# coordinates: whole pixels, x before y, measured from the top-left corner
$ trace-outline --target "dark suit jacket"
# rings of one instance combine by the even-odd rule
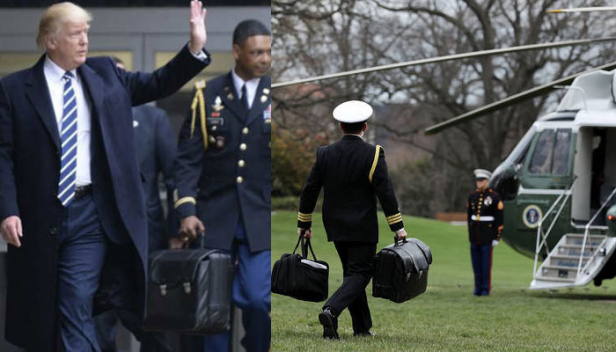
[[[323,220],[329,241],[378,242],[378,233],[376,197],[378,197],[392,231],[404,228],[397,201],[388,175],[384,152],[381,147],[377,156],[375,146],[365,142],[358,136],[345,135],[340,141],[318,150],[316,159],[301,194],[298,218],[298,228],[307,229],[311,227],[312,220],[311,216],[321,189],[324,188],[323,211]]]
[[[0,220],[12,215],[18,215],[23,222],[22,248],[8,247],[7,341],[34,351],[54,350],[56,327],[57,227],[62,208],[57,196],[60,161],[60,142],[57,125],[43,70],[44,57],[33,67],[7,76],[0,81]],[[207,65],[191,56],[187,46],[165,66],[152,73],[131,73],[118,69],[110,58],[91,58],[78,69],[91,110],[92,126],[91,136],[92,158],[91,169],[94,199],[105,230],[114,243],[110,251],[96,305],[114,305],[124,303],[141,315],[143,311],[147,256],[147,227],[142,180],[138,170],[133,138],[132,107],[172,94]],[[120,290],[125,297],[113,295]],[[119,251],[126,255],[115,256]]]
[[[164,110],[148,105],[142,105],[133,108],[133,122],[137,155],[139,162],[139,168],[145,180],[146,211],[148,222],[149,253],[155,250],[168,248],[168,240],[170,235],[174,235],[177,231],[177,222],[173,205],[172,195],[175,188],[173,173],[173,165],[176,153],[176,137],[167,115]],[[160,197],[159,177],[162,173],[167,193],[167,209],[170,210],[166,219]]]
[[[270,95],[271,81],[270,77],[262,77],[251,109],[247,114],[243,109],[230,73],[209,81],[205,90],[206,120],[208,148],[204,151],[204,138],[200,121],[198,117],[191,137],[191,115],[190,110],[180,133],[180,138],[176,163],[176,181],[178,192],[177,212],[180,219],[196,214],[206,225],[205,246],[209,248],[231,249],[239,219],[243,221],[250,250],[254,252],[271,249],[271,99]],[[218,112],[215,108],[217,97],[223,108]],[[245,144],[245,151],[240,147]],[[241,184],[237,179],[241,176]]]

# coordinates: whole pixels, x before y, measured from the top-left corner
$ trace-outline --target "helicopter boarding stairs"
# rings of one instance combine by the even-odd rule
[[[590,234],[590,230],[600,230],[604,227],[591,225],[616,193],[616,188],[584,228],[584,233],[570,233],[563,236],[554,248],[550,251],[547,244],[547,238],[559,217],[571,193],[565,190],[557,199],[546,214],[552,214],[556,207],[561,204],[546,233],[543,229],[544,218],[540,220],[537,232],[537,241],[533,274],[533,280],[530,285],[530,289],[553,289],[569,287],[584,286],[590,283],[600,272],[616,250],[616,238],[597,234]],[[537,268],[539,256],[543,251],[547,254],[546,258],[541,265]],[[574,187],[572,183],[570,190]]]

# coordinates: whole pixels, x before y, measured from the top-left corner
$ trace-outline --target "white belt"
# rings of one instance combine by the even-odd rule
[[[471,218],[471,220],[476,221],[493,221],[495,220],[494,216],[483,216],[477,217],[476,215],[472,215]]]

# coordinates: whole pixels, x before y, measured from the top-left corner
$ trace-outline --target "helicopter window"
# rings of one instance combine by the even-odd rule
[[[529,172],[536,174],[550,174],[552,167],[552,159],[554,139],[555,130],[544,130],[540,135],[536,144],[532,158],[529,165]]]
[[[567,175],[569,170],[569,155],[571,139],[571,130],[558,130],[555,137],[556,139],[554,150],[554,156],[552,168],[552,174],[557,175]]]

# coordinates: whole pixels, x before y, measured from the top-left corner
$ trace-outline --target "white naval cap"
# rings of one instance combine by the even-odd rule
[[[490,171],[482,169],[477,169],[473,171],[476,177],[476,179],[490,179],[492,175],[492,174]]]
[[[340,122],[345,123],[357,123],[367,121],[373,114],[373,108],[369,104],[362,101],[356,100],[352,100],[343,103],[339,105],[334,109],[333,114],[334,119]]]

